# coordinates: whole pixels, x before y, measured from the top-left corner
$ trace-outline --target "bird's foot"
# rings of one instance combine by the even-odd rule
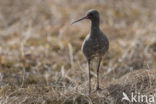
[[[102,89],[98,87],[97,86],[96,91],[102,91]]]
[[[88,93],[90,96],[91,93],[91,89],[89,89]]]
[[[88,94],[89,96],[91,93],[91,91],[89,91]]]
[[[96,87],[96,88],[93,92],[93,93],[102,91],[102,89],[98,87]]]

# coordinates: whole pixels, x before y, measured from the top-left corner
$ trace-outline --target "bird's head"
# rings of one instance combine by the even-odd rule
[[[99,12],[96,10],[92,9],[88,11],[85,16],[71,23],[73,24],[82,20],[87,19],[91,20],[92,21],[99,21]]]

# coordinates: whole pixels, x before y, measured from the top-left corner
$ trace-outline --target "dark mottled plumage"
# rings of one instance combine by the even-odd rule
[[[85,14],[87,15],[78,20],[73,22],[74,23],[84,19],[88,19],[91,20],[91,28],[90,32],[85,39],[82,46],[82,50],[84,55],[87,59],[88,60],[89,72],[89,94],[91,91],[91,84],[90,86],[91,82],[90,69],[90,61],[96,57],[100,58],[99,59],[97,70],[97,90],[101,89],[99,87],[99,69],[102,58],[103,55],[104,57],[104,54],[108,51],[109,47],[109,43],[108,39],[105,34],[101,31],[99,27],[100,23],[100,21],[99,12],[96,10],[89,10],[87,14]]]

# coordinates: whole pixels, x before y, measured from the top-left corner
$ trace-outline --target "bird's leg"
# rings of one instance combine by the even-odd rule
[[[90,66],[90,59],[88,59],[88,65],[89,77],[89,96],[91,92],[91,79]]]
[[[100,57],[98,62],[97,71],[97,83],[96,90],[101,90],[99,86],[99,71],[100,65],[102,58]]]

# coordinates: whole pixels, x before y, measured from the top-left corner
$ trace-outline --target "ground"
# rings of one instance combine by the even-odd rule
[[[156,94],[156,29],[155,31],[156,23],[156,11],[155,0],[0,0],[0,80],[0,103],[3,104],[56,104],[132,104],[132,102],[125,101],[121,101],[124,92],[129,98],[132,92],[148,95]],[[101,30],[106,34],[110,42],[110,49],[104,57],[100,69],[100,86],[103,90],[100,92],[94,92],[88,95],[88,75],[87,62],[81,51],[81,46],[84,39],[90,30],[90,23],[88,20],[72,25],[71,24],[72,21],[78,19],[83,16],[90,9],[97,9],[100,13],[101,22],[100,25]],[[94,90],[96,83],[96,68],[97,64],[95,59],[92,63],[92,90]],[[137,103],[133,102],[133,104],[143,104],[141,103]],[[148,103],[144,101],[145,104]]]

